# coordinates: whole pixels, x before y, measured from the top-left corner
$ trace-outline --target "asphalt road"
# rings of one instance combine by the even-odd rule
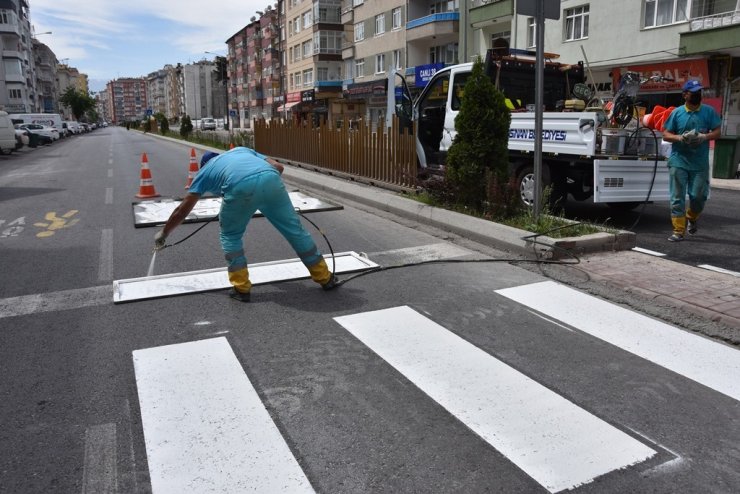
[[[693,266],[706,264],[740,273],[740,257],[737,252],[740,241],[740,190],[731,190],[712,188],[710,197],[699,220],[699,233],[694,236],[688,236],[684,242],[672,243],[666,240],[672,233],[668,203],[656,203],[640,206],[629,212],[617,211],[605,205],[586,202],[568,201],[565,212],[567,217],[637,232],[637,246],[646,249],[665,254],[666,258]]]
[[[386,270],[353,279],[330,293],[305,280],[256,286],[250,304],[235,302],[222,291],[113,305],[111,281],[144,276],[150,263],[154,228],[134,228],[131,205],[139,188],[141,154],[146,151],[157,191],[164,196],[183,195],[190,148],[118,128],[108,128],[19,155],[0,157],[0,232],[16,227],[0,238],[0,397],[0,492],[275,492],[278,488],[292,492],[555,492],[572,487],[575,492],[737,492],[740,482],[738,351],[547,280],[543,276],[500,260],[503,254],[388,215],[352,208],[312,214],[337,252],[357,251],[387,268],[437,259],[489,259],[485,262],[429,264]],[[222,267],[216,224],[210,224],[189,240],[156,256],[155,275]],[[296,257],[264,219],[252,221],[245,242],[250,264]],[[200,225],[183,225],[170,240],[178,241]]]

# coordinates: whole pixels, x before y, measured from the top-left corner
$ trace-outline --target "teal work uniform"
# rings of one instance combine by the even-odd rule
[[[685,232],[686,216],[690,221],[695,221],[703,210],[709,193],[709,142],[705,141],[695,146],[681,142],[672,143],[671,155],[668,161],[670,176],[669,189],[670,193],[671,215],[675,233],[681,235]],[[693,130],[699,133],[705,134],[720,126],[721,122],[719,115],[711,106],[702,104],[697,110],[693,111],[684,106],[676,108],[671,114],[665,124],[665,129],[677,135]],[[689,208],[686,210],[685,199],[687,192],[689,196]]]
[[[264,155],[246,147],[237,147],[211,159],[196,175],[189,189],[190,193],[201,194],[209,193],[222,197],[222,204],[219,216],[221,226],[220,237],[221,245],[228,263],[229,279],[236,290],[246,294],[251,288],[247,268],[247,260],[243,247],[242,239],[250,220],[256,211],[260,211],[290,244],[309,271],[313,280],[322,285],[329,281],[331,275],[321,254],[311,236],[303,227],[277,170],[267,162]]]

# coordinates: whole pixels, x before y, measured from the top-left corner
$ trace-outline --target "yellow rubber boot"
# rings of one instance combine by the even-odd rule
[[[314,265],[306,268],[309,270],[312,280],[319,284],[323,286],[327,283],[332,279],[332,275],[324,259],[321,259],[318,263]]]
[[[235,290],[241,293],[249,293],[252,285],[249,279],[248,268],[243,268],[238,270],[228,272],[229,281],[233,286]]]
[[[673,230],[674,234],[678,235],[683,236],[685,235],[686,225],[686,219],[685,215],[680,217],[671,217],[672,224],[673,226]]]

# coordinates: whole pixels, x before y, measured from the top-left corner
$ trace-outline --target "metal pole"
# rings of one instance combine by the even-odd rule
[[[536,5],[535,25],[536,35],[535,111],[534,154],[534,193],[533,208],[534,220],[538,221],[541,210],[542,180],[542,139],[543,115],[544,67],[544,0],[537,0]]]

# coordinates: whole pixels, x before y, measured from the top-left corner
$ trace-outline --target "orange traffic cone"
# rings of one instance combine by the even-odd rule
[[[189,188],[195,176],[199,170],[198,164],[196,160],[196,153],[194,148],[191,148],[189,167],[188,178],[185,189]]]
[[[141,163],[140,184],[140,190],[136,197],[141,198],[148,198],[159,197],[155,190],[152,179],[151,172],[148,165],[148,159],[146,153],[142,153]]]
[[[233,149],[235,147],[233,143],[230,143],[229,150]]]

